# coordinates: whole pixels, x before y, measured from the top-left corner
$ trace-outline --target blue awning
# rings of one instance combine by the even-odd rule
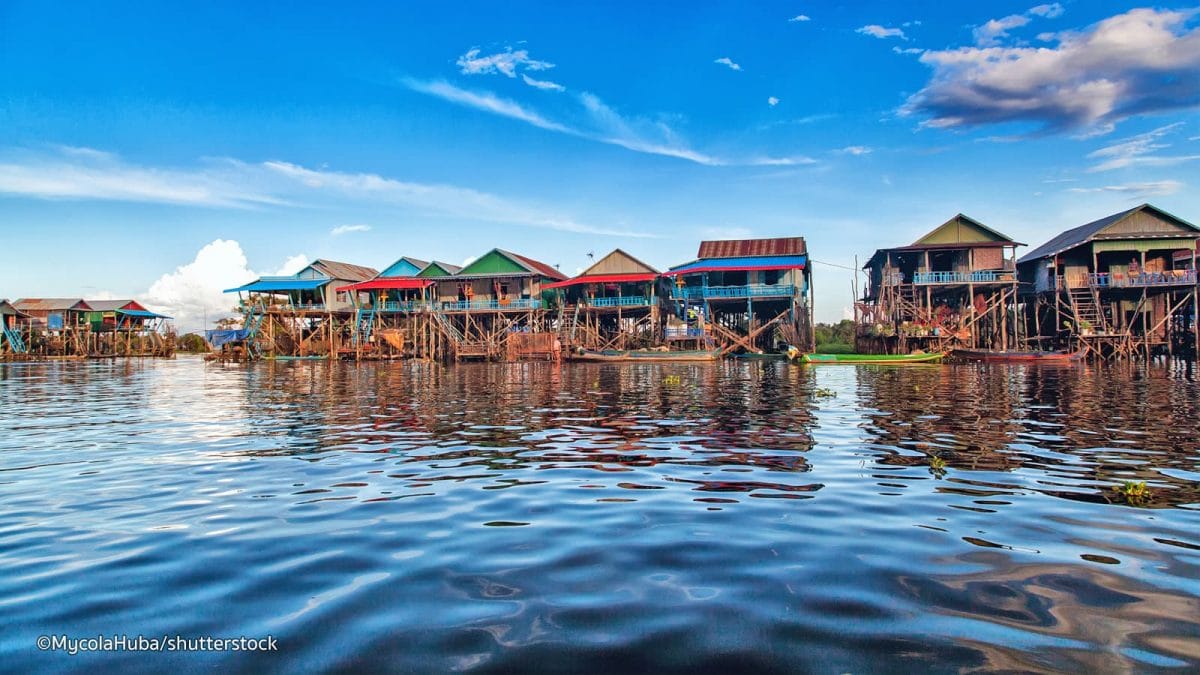
[[[314,290],[330,283],[331,279],[280,279],[261,279],[237,288],[227,289],[224,293],[241,292],[280,292]]]
[[[142,310],[135,310],[117,309],[116,313],[127,316],[142,318],[156,318],[171,319],[171,317],[148,311]]]
[[[802,269],[807,266],[807,255],[789,255],[787,256],[751,256],[724,258],[714,258],[700,259],[671,268],[665,275],[674,275],[712,271],[744,271]]]
[[[250,331],[243,329],[231,329],[229,330],[205,330],[206,340],[215,348],[219,348],[228,343],[235,343],[245,341],[250,335]]]

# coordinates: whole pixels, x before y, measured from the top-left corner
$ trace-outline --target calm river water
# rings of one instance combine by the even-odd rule
[[[361,364],[308,362],[216,365],[184,357],[174,361],[0,365],[0,670],[189,669],[483,671],[957,671],[965,669],[1135,671],[1200,669],[1200,386],[1189,373],[1150,368],[940,366],[803,368],[776,361],[699,364]],[[37,649],[38,635],[112,636],[275,637],[277,653],[65,653]],[[1113,488],[1125,481],[1146,481],[1150,498],[1135,507]]]

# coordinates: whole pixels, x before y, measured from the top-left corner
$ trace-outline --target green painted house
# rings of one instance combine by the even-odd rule
[[[494,310],[499,311],[537,309],[542,307],[543,284],[565,280],[566,276],[550,265],[515,253],[496,248],[485,253],[454,273],[443,274],[450,271],[443,265],[431,263],[419,276],[437,278],[436,299],[442,309],[452,311]]]

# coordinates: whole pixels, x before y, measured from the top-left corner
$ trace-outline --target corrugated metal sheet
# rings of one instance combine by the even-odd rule
[[[410,277],[379,277],[374,279],[347,286],[342,286],[336,290],[341,291],[398,290],[407,289],[421,289],[432,285],[435,281]]]
[[[86,301],[91,309],[98,312],[112,312],[119,309],[142,310],[147,309],[135,301],[130,299],[123,300],[90,300]]]
[[[632,273],[626,274],[585,275],[554,283],[543,285],[542,289],[552,289],[584,284],[621,283],[644,282],[652,281],[658,277],[658,273]]]
[[[12,302],[16,308],[24,312],[63,311],[72,309],[87,310],[92,308],[83,299],[73,298],[23,298]]]
[[[347,263],[322,259],[318,259],[309,266],[331,278],[352,281],[364,281],[376,277],[379,273],[377,269]]]
[[[694,261],[674,267],[663,275],[671,276],[712,271],[735,271],[744,270],[748,271],[767,270],[802,269],[806,267],[807,261],[807,255],[797,255],[795,256],[755,256],[732,258],[703,259]]]
[[[28,318],[28,315],[16,308],[13,304],[6,300],[0,300],[0,315],[9,316],[16,316],[20,318]]]
[[[577,276],[581,277],[595,275],[618,274],[657,274],[658,270],[618,248],[609,253]]]
[[[429,262],[409,257],[401,257],[382,271],[377,278],[385,278],[405,276],[414,276],[429,264]]]
[[[1003,242],[1015,245],[1024,245],[974,219],[960,213],[949,220],[935,228],[914,242],[913,247],[935,244],[960,244],[969,245],[987,242]]]
[[[1137,212],[1147,211],[1166,219],[1173,221],[1200,234],[1200,229],[1188,222],[1149,204],[1143,204],[1125,211],[1120,212],[1063,232],[1020,258],[1017,264],[1024,264],[1041,258],[1053,256],[1087,242],[1112,225]]]
[[[464,276],[497,275],[511,275],[533,274],[535,270],[518,259],[516,255],[497,249],[492,249],[463,268],[460,274]]]
[[[803,237],[705,241],[701,242],[697,258],[726,258],[756,256],[806,255],[806,244]]]
[[[224,293],[239,292],[276,292],[293,291],[314,290],[330,283],[331,279],[277,279],[261,279],[240,287],[225,290]]]
[[[153,312],[148,310],[124,309],[118,309],[117,314],[139,318],[157,318],[170,319],[171,317]]]
[[[462,267],[438,261],[431,261],[428,265],[419,272],[416,276],[428,278],[441,277],[457,274],[463,269]]]
[[[565,280],[568,276],[553,267],[539,261],[517,254],[505,252],[517,258],[522,263],[533,271],[549,278],[560,280]]]

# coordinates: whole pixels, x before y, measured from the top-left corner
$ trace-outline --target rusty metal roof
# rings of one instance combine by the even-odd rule
[[[19,310],[25,312],[54,311],[61,311],[74,309],[89,310],[90,306],[86,301],[80,298],[22,298],[11,303]]]
[[[806,244],[803,237],[788,237],[780,238],[701,241],[697,258],[701,259],[767,256],[802,255],[806,254]]]
[[[515,259],[525,267],[531,271],[556,280],[564,280],[568,278],[565,274],[555,268],[534,259],[507,251],[496,249],[503,253]]]
[[[112,312],[121,309],[145,310],[146,308],[132,299],[127,299],[123,300],[92,300],[86,301],[91,310],[102,312]]]
[[[329,277],[335,279],[353,281],[364,281],[375,277],[379,274],[378,270],[368,267],[323,259],[317,259],[309,266]]]
[[[14,306],[7,299],[0,299],[0,315],[16,316],[22,318],[29,318],[29,316]]]

